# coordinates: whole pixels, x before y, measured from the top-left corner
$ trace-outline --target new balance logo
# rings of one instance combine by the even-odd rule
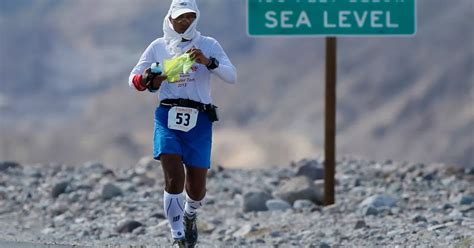
[[[180,219],[180,215],[173,217],[172,221],[175,222],[179,221]]]

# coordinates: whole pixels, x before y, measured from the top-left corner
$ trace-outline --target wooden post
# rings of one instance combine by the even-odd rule
[[[335,37],[326,37],[326,64],[325,103],[325,147],[324,176],[324,204],[327,205],[335,204],[335,148],[336,144],[335,142],[336,120],[336,85],[337,77],[336,79],[337,69],[337,42]]]

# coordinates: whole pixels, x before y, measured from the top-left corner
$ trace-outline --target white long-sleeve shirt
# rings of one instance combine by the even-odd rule
[[[158,96],[160,100],[168,99],[176,99],[180,98],[189,99],[206,104],[212,103],[210,79],[212,74],[216,75],[224,81],[231,84],[237,83],[236,70],[221,46],[213,37],[201,36],[195,43],[194,41],[192,45],[201,50],[206,57],[215,57],[219,62],[219,67],[213,70],[208,70],[206,66],[201,64],[195,63],[187,74],[181,74],[179,82],[169,83],[164,80],[160,87]],[[150,67],[152,63],[159,62],[162,66],[165,59],[170,59],[173,57],[166,48],[166,44],[164,38],[158,38],[147,47],[137,64],[133,69],[129,78],[129,85],[135,89],[132,80],[135,75],[142,75],[145,70]],[[180,46],[184,47],[189,46],[192,42],[183,42]]]

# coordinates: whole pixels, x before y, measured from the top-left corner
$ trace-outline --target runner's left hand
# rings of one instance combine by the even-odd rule
[[[190,54],[190,58],[193,59],[195,59],[196,63],[202,64],[204,65],[208,65],[210,61],[202,52],[201,50],[193,47],[188,51],[186,52]]]

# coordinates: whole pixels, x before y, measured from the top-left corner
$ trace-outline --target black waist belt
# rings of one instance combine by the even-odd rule
[[[181,99],[165,99],[160,102],[160,105],[169,106],[176,106],[193,108],[204,112],[212,108],[215,105],[209,104],[204,104],[200,102],[194,101],[189,99],[185,99],[179,98]]]

